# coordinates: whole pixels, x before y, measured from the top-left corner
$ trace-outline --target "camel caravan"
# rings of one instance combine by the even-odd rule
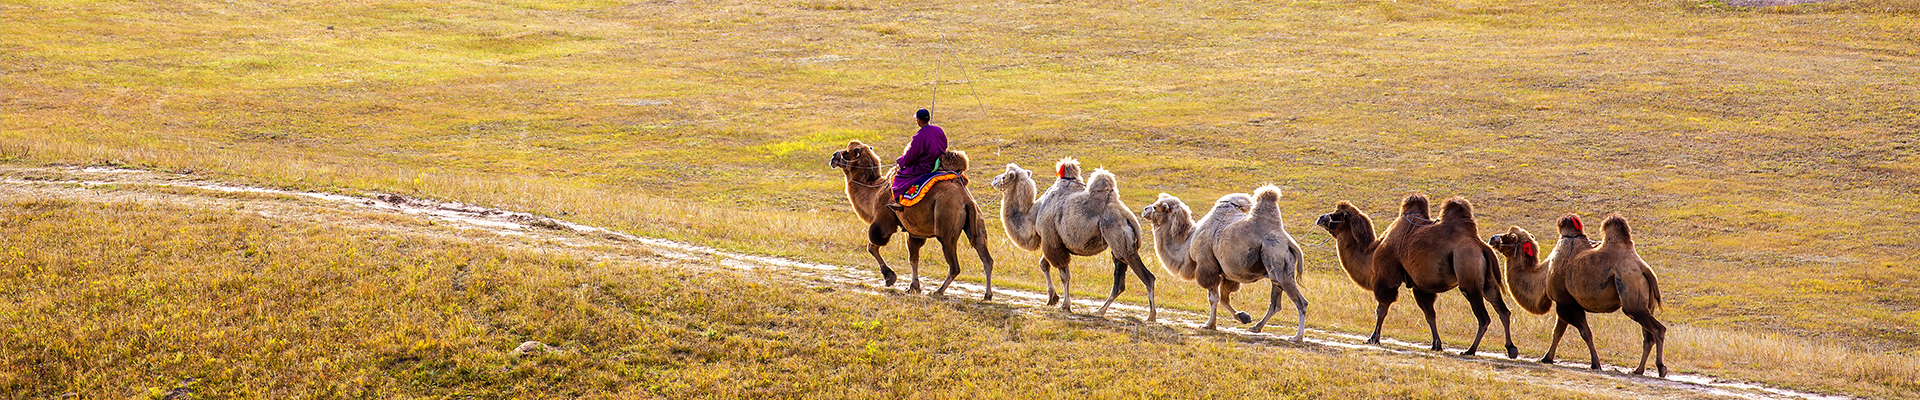
[[[1500,317],[1506,357],[1517,358],[1520,352],[1512,341],[1506,289],[1522,309],[1537,315],[1553,310],[1558,319],[1550,347],[1540,362],[1551,363],[1567,326],[1573,326],[1587,345],[1593,370],[1601,366],[1585,314],[1621,312],[1643,327],[1643,354],[1635,374],[1643,374],[1650,353],[1661,378],[1668,374],[1663,360],[1665,327],[1651,314],[1662,302],[1654,270],[1635,252],[1626,219],[1615,215],[1603,221],[1604,242],[1586,237],[1578,215],[1563,216],[1555,227],[1562,237],[1544,260],[1531,233],[1518,227],[1481,240],[1470,202],[1457,196],[1444,202],[1439,215],[1431,214],[1427,197],[1417,194],[1405,197],[1383,231],[1375,232],[1373,219],[1345,200],[1314,222],[1332,237],[1341,267],[1358,287],[1375,295],[1376,323],[1366,343],[1379,345],[1387,312],[1403,287],[1412,292],[1430,330],[1432,350],[1442,351],[1434,306],[1439,294],[1458,289],[1477,319],[1478,330],[1464,354],[1475,355],[1491,323],[1487,305]],[[1299,319],[1292,341],[1304,341],[1308,300],[1298,285],[1305,263],[1302,248],[1286,230],[1279,207],[1280,189],[1272,186],[1221,196],[1200,219],[1177,197],[1164,193],[1136,214],[1120,199],[1118,176],[1101,168],[1083,176],[1079,161],[1068,157],[1054,164],[1054,182],[1042,193],[1032,171],[1011,163],[989,183],[1002,193],[1000,218],[1006,235],[1020,249],[1040,252],[1040,268],[1048,285],[1048,303],[1072,313],[1071,258],[1106,254],[1113,262],[1113,288],[1097,313],[1103,315],[1126,288],[1128,270],[1146,287],[1149,321],[1156,321],[1155,277],[1139,253],[1149,228],[1161,269],[1206,290],[1209,309],[1205,329],[1215,329],[1219,307],[1257,334],[1289,299]],[[886,287],[894,286],[898,277],[879,252],[897,232],[905,230],[912,276],[908,292],[920,293],[919,252],[929,238],[939,241],[949,271],[946,278],[932,294],[939,297],[960,273],[957,242],[963,236],[978,255],[986,279],[983,300],[993,300],[993,260],[988,249],[985,219],[967,186],[968,155],[946,149],[944,132],[929,123],[926,109],[915,115],[921,129],[889,171],[871,147],[857,140],[832,155],[828,165],[845,173],[847,197],[856,215],[867,224],[868,253],[874,257]],[[1267,312],[1256,324],[1248,313],[1236,310],[1230,297],[1243,285],[1264,280],[1273,286]],[[1499,267],[1502,256],[1508,264],[1504,275]],[[1057,269],[1060,287],[1056,292],[1053,277]]]

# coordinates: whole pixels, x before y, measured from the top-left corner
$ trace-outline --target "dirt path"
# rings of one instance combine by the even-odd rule
[[[31,168],[0,166],[0,196],[16,199],[41,198],[107,202],[159,203],[256,212],[263,216],[485,242],[509,247],[568,253],[596,260],[636,261],[707,270],[772,271],[782,278],[876,294],[892,294],[898,291],[871,286],[878,281],[872,268],[819,264],[779,258],[732,253],[673,241],[641,237],[521,212],[410,198],[391,194],[352,195],[291,191],[223,184],[187,175],[102,167]],[[1250,333],[1239,327],[1212,332],[1199,330],[1205,315],[1162,307],[1159,323],[1190,335],[1230,335],[1243,342],[1265,346],[1309,347],[1383,353],[1405,357],[1409,364],[1440,358],[1493,365],[1502,380],[1604,395],[1649,398],[1846,399],[1700,375],[1676,374],[1663,378],[1626,374],[1631,368],[1609,365],[1597,373],[1576,362],[1549,365],[1488,355],[1462,356],[1458,347],[1443,353],[1428,351],[1424,345],[1388,340],[1381,346],[1365,345],[1363,335],[1308,329],[1305,345],[1286,341],[1293,330],[1281,323],[1268,333]],[[1140,305],[1116,303],[1108,315],[1065,314],[1045,305],[1046,294],[998,287],[994,303],[1012,305],[1015,311],[1052,317],[1110,321],[1114,323],[1142,325],[1146,309]],[[947,301],[978,302],[983,286],[957,280],[949,290]],[[435,223],[412,225],[394,214],[415,216]],[[1076,301],[1085,311],[1098,308],[1098,299]],[[1574,374],[1591,379],[1567,381],[1559,374]]]

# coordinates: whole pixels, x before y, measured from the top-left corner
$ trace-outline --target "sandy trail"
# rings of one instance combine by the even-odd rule
[[[0,166],[0,195],[9,198],[50,198],[82,201],[164,203],[231,210],[248,210],[273,218],[295,219],[488,242],[508,246],[582,255],[590,258],[672,264],[677,267],[713,270],[776,272],[778,277],[887,296],[900,293],[894,289],[878,288],[877,270],[870,266],[840,266],[728,252],[696,245],[639,236],[516,211],[374,193],[359,195],[290,191],[213,182],[189,175],[103,167],[65,167],[37,168]],[[1405,357],[1409,363],[1438,358],[1495,365],[1500,379],[1603,395],[1646,398],[1851,399],[1693,374],[1673,374],[1666,378],[1628,374],[1631,368],[1605,364],[1602,371],[1591,371],[1582,363],[1564,362],[1548,366],[1522,358],[1510,361],[1501,354],[1459,355],[1463,349],[1450,348],[1444,353],[1428,351],[1425,345],[1387,339],[1382,346],[1364,345],[1365,335],[1308,329],[1304,345],[1287,342],[1294,330],[1290,318],[1281,318],[1264,333],[1251,333],[1240,327],[1227,327],[1213,333],[1197,329],[1206,321],[1206,315],[1162,307],[1158,322],[1144,322],[1145,306],[1116,302],[1108,315],[1066,314],[1045,305],[1046,294],[998,286],[993,303],[1012,305],[1015,311],[1049,317],[1108,321],[1116,324],[1169,326],[1188,335],[1232,335],[1254,345],[1321,348],[1329,350],[1375,352]],[[949,288],[945,301],[978,302],[984,288],[976,283],[957,281]],[[367,218],[381,213],[410,215],[437,222],[431,226],[396,223],[390,218]],[[1545,372],[1573,373],[1610,385],[1567,381]],[[1100,299],[1084,299],[1074,302],[1084,310],[1097,310]],[[193,190],[145,190],[141,188],[188,188]]]

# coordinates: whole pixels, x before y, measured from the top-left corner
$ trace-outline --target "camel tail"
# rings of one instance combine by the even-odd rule
[[[1603,220],[1603,231],[1605,235],[1603,245],[1611,244],[1632,245],[1629,226],[1624,218],[1617,215],[1612,215]]]
[[[969,201],[966,206],[966,215],[962,229],[963,232],[970,242],[975,243],[986,243],[988,236],[982,213],[980,211],[977,203]]]
[[[1485,270],[1487,275],[1483,281],[1487,285],[1492,287],[1494,296],[1499,296],[1501,292],[1506,292],[1506,286],[1503,280],[1504,275],[1501,270],[1500,258],[1492,248],[1484,245],[1481,247],[1486,266]]]
[[[1060,160],[1056,165],[1056,178],[1070,178],[1079,179],[1081,170],[1079,162],[1074,158],[1068,157]]]
[[[1281,277],[1290,278],[1295,282],[1300,282],[1303,262],[1303,255],[1294,248],[1290,242],[1273,239],[1268,239],[1262,247],[1261,252],[1262,260],[1269,271],[1269,278],[1279,282]]]
[[[1275,219],[1279,219],[1280,213],[1277,203],[1281,196],[1280,189],[1272,185],[1268,185],[1258,188],[1255,193],[1256,203],[1252,214],[1257,218],[1262,218],[1271,217]]]
[[[1650,268],[1642,267],[1642,274],[1647,283],[1647,286],[1651,296],[1650,309],[1662,309],[1663,301],[1656,274]]]
[[[1474,220],[1473,210],[1471,204],[1463,198],[1455,197],[1446,201],[1443,207],[1443,212],[1441,219],[1447,221],[1466,221],[1470,222]]]

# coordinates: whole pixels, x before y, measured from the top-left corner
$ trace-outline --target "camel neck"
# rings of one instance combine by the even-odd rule
[[[1529,255],[1516,248],[1503,249],[1502,254],[1507,256],[1507,274],[1509,290],[1520,307],[1534,314],[1545,314],[1552,304],[1548,291],[1548,283],[1551,273],[1547,264],[1539,263],[1538,255]]]
[[[1013,182],[1010,189],[1004,190],[1001,215],[1004,227],[1011,240],[1020,248],[1028,250],[1038,250],[1040,243],[1039,236],[1035,226],[1033,211],[1035,205],[1037,188],[1031,179],[1020,179]]]
[[[892,191],[885,176],[873,169],[849,168],[846,173],[847,180],[846,191],[849,200],[858,216],[866,223],[872,223],[887,202],[891,199]]]

